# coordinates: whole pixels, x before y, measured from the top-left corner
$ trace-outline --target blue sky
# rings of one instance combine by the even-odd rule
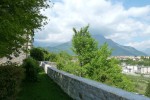
[[[150,0],[110,0],[114,3],[118,2],[122,2],[124,7],[127,9],[131,7],[139,7],[147,5],[150,5]]]
[[[73,33],[72,28],[74,27],[78,29],[89,24],[90,24],[90,32],[94,34],[101,34],[105,36],[107,38],[111,39],[116,42],[123,45],[130,46],[134,47],[139,50],[143,50],[147,48],[150,48],[150,0],[53,0],[54,4],[55,2],[54,7],[45,11],[42,11],[43,14],[47,16],[50,20],[43,30],[36,33],[35,36],[35,40],[36,42],[40,42],[44,44],[61,43],[63,43],[71,40]]]

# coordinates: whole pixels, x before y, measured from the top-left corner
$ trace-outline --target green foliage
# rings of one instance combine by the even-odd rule
[[[75,34],[73,37],[72,44],[73,42],[73,50],[74,52],[77,56],[79,60],[80,64],[80,65],[85,72],[85,74],[80,73],[82,77],[87,77],[94,80],[105,83],[109,85],[110,85],[124,89],[129,91],[133,91],[133,87],[131,81],[124,76],[123,75],[121,72],[121,68],[119,65],[117,60],[109,58],[111,55],[112,50],[109,49],[107,44],[106,43],[99,48],[98,47],[97,42],[93,39],[88,31],[88,27],[90,26],[88,26],[78,31],[75,30],[77,29],[73,29]]]
[[[150,80],[149,82],[146,89],[145,94],[146,96],[150,97]]]
[[[81,67],[75,63],[71,62],[68,63],[70,64],[65,65],[65,66],[62,70],[69,73],[79,76],[84,76],[86,73],[86,69],[82,67]]]
[[[90,61],[91,63],[92,57],[93,59],[95,55],[95,51],[99,48],[97,48],[97,43],[91,36],[88,30],[89,26],[87,26],[82,29],[81,27],[80,31],[75,31],[77,30],[73,28],[75,34],[74,35],[72,41],[73,48],[73,52],[77,55],[80,63],[80,66],[83,66],[89,63]]]
[[[57,63],[56,61],[57,65],[58,70],[59,69],[62,69],[66,66],[64,65],[68,65],[70,63],[68,62],[71,58],[71,56],[66,52],[63,51],[61,52],[57,55]]]
[[[122,71],[120,65],[119,67],[118,62],[117,60],[113,58],[109,58],[111,54],[111,50],[109,49],[107,44],[105,43],[97,52],[95,58],[94,57],[91,63],[91,66],[88,75],[90,78],[95,80],[98,81],[105,83],[109,85],[121,88],[129,91],[133,91],[133,87],[131,81],[124,76],[121,72]]]
[[[30,56],[36,60],[39,61],[43,61],[44,59],[44,54],[42,50],[38,48],[34,48],[30,50]]]
[[[56,62],[57,60],[57,54],[52,52],[50,52],[48,56],[50,58],[48,60],[52,62]]]
[[[36,60],[40,58],[40,60],[44,60],[44,61],[51,61],[51,62],[55,62],[57,60],[57,54],[55,53],[47,51],[46,49],[38,47],[38,48],[35,48],[31,50],[31,53],[33,53],[33,54],[31,54],[31,57],[36,58]],[[32,50],[33,50],[33,51]],[[35,51],[34,51],[35,50]],[[32,55],[33,55],[33,56]],[[35,57],[34,57],[35,56]]]
[[[111,50],[109,50],[107,44],[106,43],[102,46],[101,47],[99,50],[98,49],[95,56],[90,63],[90,67],[88,68],[90,68],[88,74],[90,76],[94,74],[96,70],[97,72],[97,68],[98,69],[102,70],[99,72],[98,70],[98,73],[101,73],[101,71],[105,71],[104,72],[109,68],[111,68],[110,63],[111,63],[111,59],[108,59],[108,58],[111,54]]]
[[[44,53],[44,57],[45,61],[56,62],[57,58],[57,54],[52,52],[47,52],[49,53]]]
[[[18,66],[15,64],[10,64],[8,65],[0,65],[0,100],[15,100],[20,89],[20,85],[24,76],[24,71],[22,67]]]
[[[28,58],[24,60],[23,64],[23,68],[25,68],[25,80],[31,82],[36,82],[38,79],[38,74],[40,70],[40,68],[37,61],[32,58]]]
[[[0,58],[11,54],[14,53],[19,53],[20,49],[25,43],[29,42],[29,36],[33,36],[34,34],[33,30],[38,29],[44,25],[46,24],[46,17],[40,13],[41,11],[41,9],[46,9],[48,6],[49,8],[48,1],[46,0],[0,0],[0,38]]]
[[[71,56],[67,53],[63,51],[61,52],[57,55],[57,62],[56,62],[57,64],[57,68],[64,71],[71,73],[75,75],[81,76],[83,73],[83,76],[86,72],[87,71],[83,68],[79,66],[79,62],[77,61],[72,60],[72,56]]]
[[[42,53],[43,51],[43,60],[45,61],[49,61],[50,57],[50,53],[45,49],[40,47],[36,48],[39,49]]]
[[[134,92],[137,93],[141,94],[145,94],[145,89],[146,91],[147,84],[149,80],[149,78],[148,77],[138,76],[130,75],[124,74],[124,76],[125,76],[132,81],[134,88]]]

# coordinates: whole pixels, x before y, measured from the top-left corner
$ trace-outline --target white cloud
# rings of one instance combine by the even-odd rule
[[[139,48],[139,50],[145,50],[145,48],[150,48],[150,40],[146,40],[148,41],[137,42],[133,42],[126,44],[129,46],[136,47],[134,48]]]
[[[93,33],[102,34],[109,38],[110,38],[119,43],[124,44],[136,44],[136,43],[140,45],[136,40],[137,40],[142,37],[150,37],[150,29],[149,25],[150,21],[150,6],[138,7],[132,7],[128,9],[124,9],[123,5],[120,3],[113,4],[112,5],[111,0],[62,0],[62,2],[57,2],[55,3],[53,8],[49,9],[44,12],[43,13],[49,17],[51,21],[48,24],[43,31],[37,33],[35,37],[36,39],[35,38],[36,41],[49,42],[65,42],[70,40],[73,34],[72,28],[74,27],[79,28],[84,26],[88,24],[90,24],[90,32]],[[142,48],[140,46],[132,45],[133,46],[138,48]],[[149,39],[145,40],[146,41]]]
[[[137,17],[139,17],[148,16],[148,15],[150,11],[150,6],[148,4],[148,6],[137,8],[139,7],[133,7],[128,10],[127,13],[128,16]]]
[[[47,38],[45,39],[35,39],[35,41],[43,42],[48,43],[52,42],[56,42],[60,43],[65,42],[70,40],[70,38],[72,37],[67,34],[48,34]]]

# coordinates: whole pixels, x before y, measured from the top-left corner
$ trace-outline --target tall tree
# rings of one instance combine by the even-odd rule
[[[28,42],[28,38],[25,38],[29,35],[33,36],[33,30],[38,29],[40,29],[40,27],[46,24],[46,17],[40,13],[41,8],[42,9],[47,9],[45,8],[49,7],[47,0],[0,0],[0,58],[6,56],[7,56],[13,53],[18,53],[25,43]]]
[[[132,82],[128,79],[121,73],[122,71],[121,66],[119,66],[119,63],[117,59],[111,58],[110,58],[112,50],[108,48],[108,47],[107,43],[106,43],[102,45],[97,52],[96,55],[92,61],[90,66],[89,68],[90,70],[88,74],[88,77],[97,81],[99,81],[103,83],[107,83],[106,84],[121,88],[129,91],[133,91],[133,87]]]
[[[74,33],[75,33],[72,40],[73,48],[73,52],[78,56],[80,64],[81,67],[89,63],[95,55],[95,50],[96,52],[98,48],[97,47],[97,43],[91,36],[88,30],[89,26],[87,26],[85,27],[80,29],[80,31],[77,31],[74,27],[73,29]]]
[[[72,44],[73,42],[73,50],[77,56],[79,60],[80,64],[80,66],[84,68],[86,71],[85,76],[91,79],[101,82],[118,87],[129,91],[132,91],[133,89],[131,81],[126,78],[121,72],[121,68],[118,64],[118,61],[115,59],[110,58],[112,50],[108,48],[108,46],[106,43],[99,48],[98,47],[97,43],[91,36],[88,30],[88,28],[89,26],[86,27],[82,29],[81,27],[80,31],[75,31],[77,30],[73,29],[75,33],[75,34],[73,37]],[[83,74],[80,76],[84,76]]]

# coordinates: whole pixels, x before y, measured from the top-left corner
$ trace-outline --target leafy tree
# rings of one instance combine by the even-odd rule
[[[47,50],[43,48],[39,47],[37,48],[35,48],[31,49],[31,53],[30,51],[31,57],[32,57],[37,60],[42,60],[47,61],[56,62],[57,58],[57,54],[52,52],[50,52]],[[60,55],[62,53],[61,51]]]
[[[130,91],[134,90],[133,89],[131,81],[126,78],[121,72],[121,68],[119,65],[117,60],[109,58],[111,56],[111,52],[112,50],[108,48],[108,46],[106,43],[102,46],[99,49],[97,43],[94,39],[93,39],[88,31],[88,28],[89,26],[86,27],[82,29],[81,27],[80,31],[75,31],[77,30],[73,29],[75,33],[75,34],[73,37],[72,44],[73,42],[73,50],[77,56],[79,60],[80,64],[81,67],[86,71],[85,74],[80,75],[86,77],[87,77],[94,80],[108,84],[114,86]]]
[[[29,36],[33,36],[34,34],[33,30],[38,29],[40,29],[40,27],[46,24],[46,17],[40,13],[41,8],[42,9],[47,9],[45,8],[49,7],[47,0],[0,0],[0,58],[2,57],[11,55],[12,53],[16,54],[19,53],[21,47],[22,48],[25,43],[29,42]]]
[[[65,51],[61,51],[57,56],[57,68],[62,70],[65,66],[66,67],[67,64],[69,64],[68,61],[71,60],[71,56],[66,52]]]
[[[48,60],[52,62],[56,62],[57,58],[57,54],[52,52],[50,52],[48,56]]]
[[[150,82],[149,82],[147,87],[146,90],[145,95],[149,97],[150,97]]]
[[[30,56],[33,58],[38,61],[43,61],[44,59],[44,55],[43,51],[39,48],[34,48],[30,50]]]
[[[117,60],[113,58],[108,58],[111,56],[111,52],[112,50],[108,48],[108,46],[105,42],[105,44],[101,46],[99,50],[97,51],[96,55],[93,59],[89,68],[90,68],[90,72],[88,74],[89,78],[94,79],[94,80],[102,82],[110,85],[124,89],[129,91],[133,91],[133,87],[131,81],[124,76],[121,72],[122,71],[120,66],[119,65]]]
[[[57,58],[57,54],[52,52],[49,52],[48,50],[41,48],[40,48],[44,54],[44,60],[47,61],[55,62]]]
[[[91,36],[88,30],[89,26],[87,26],[85,27],[80,29],[80,31],[76,31],[76,30],[77,29],[73,28],[74,33],[75,33],[72,40],[73,50],[73,51],[78,57],[80,64],[81,67],[89,63],[90,61],[91,63],[92,57],[93,59],[95,55],[95,51],[99,48],[97,48],[97,43]]]
[[[44,61],[49,61],[50,59],[50,52],[43,48],[39,47],[37,48],[39,49],[43,52],[44,56],[44,60],[43,58]]]
[[[85,68],[79,66],[79,62],[77,61],[72,60],[72,56],[71,56],[67,53],[63,51],[61,52],[57,55],[57,63],[56,61],[57,65],[57,68],[67,72],[71,73],[75,75],[81,76],[81,75],[85,74],[86,71]]]

